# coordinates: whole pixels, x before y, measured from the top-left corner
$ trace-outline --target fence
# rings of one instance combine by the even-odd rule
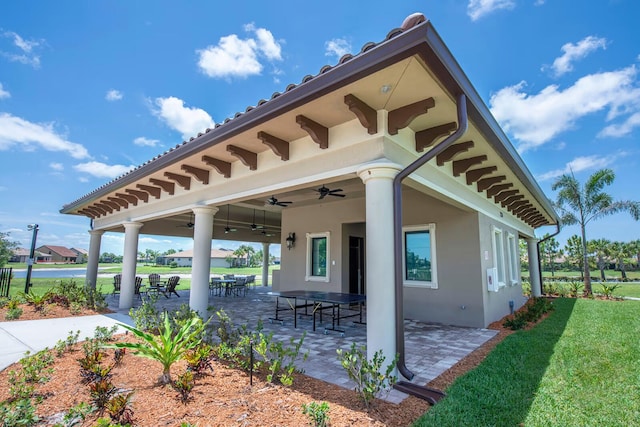
[[[0,268],[0,297],[9,297],[9,292],[10,284],[12,276],[12,267],[8,268]]]

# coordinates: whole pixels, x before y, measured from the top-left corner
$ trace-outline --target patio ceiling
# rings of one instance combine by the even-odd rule
[[[273,169],[268,173],[278,174],[278,168],[272,166],[274,158],[284,165],[296,156],[299,145],[312,140],[319,155],[333,146],[332,129],[357,119],[370,136],[386,129],[388,138],[413,136],[412,146],[407,148],[416,156],[432,148],[456,129],[454,95],[462,91],[468,94],[470,125],[465,137],[436,157],[434,164],[470,190],[480,193],[533,228],[558,222],[555,213],[517,154],[453,59],[441,58],[448,53],[428,21],[406,31],[394,30],[380,44],[368,43],[357,56],[345,55],[335,67],[323,67],[317,75],[304,77],[299,85],[289,85],[284,93],[274,93],[269,101],[261,100],[254,106],[182,143],[107,184],[63,207],[62,213],[77,214],[100,220],[117,213],[182,197],[189,192],[218,192],[226,183],[249,178],[252,172]],[[347,198],[364,196],[364,187],[359,179],[338,175],[325,180],[284,188],[273,194],[249,192],[234,200],[227,221],[238,230],[228,237],[234,240],[258,241],[266,236],[257,236],[250,225],[263,219],[268,229],[273,231],[270,241],[279,242],[281,207],[265,204],[266,199],[273,196],[280,200],[293,201],[296,206],[331,201],[319,199],[315,189],[324,184],[332,188],[342,188]],[[184,226],[193,220],[186,205],[184,210],[145,219],[144,233],[192,237],[192,230]],[[214,239],[223,238],[228,209],[223,203],[214,219]],[[387,123],[380,123],[376,113],[381,110],[388,111]]]

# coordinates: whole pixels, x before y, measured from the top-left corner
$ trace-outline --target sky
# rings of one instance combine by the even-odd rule
[[[142,0],[49,1],[37,0],[25,2],[0,2],[0,230],[27,249],[33,236],[27,224],[39,224],[37,245],[55,245],[89,249],[88,218],[58,213],[62,207],[183,141],[286,88],[289,83],[298,84],[306,74],[316,75],[324,64],[335,65],[344,53],[358,53],[366,42],[380,42],[409,15],[420,11],[430,20],[508,136],[549,199],[556,200],[552,185],[561,174],[572,173],[582,182],[598,169],[612,168],[617,178],[606,190],[617,200],[640,200],[636,189],[640,166],[640,32],[637,27],[640,5],[636,0],[607,0],[576,2],[553,0],[433,0],[392,2],[379,0],[303,2],[299,1],[250,1],[238,2]],[[586,237],[625,241],[640,239],[640,224],[624,212],[590,223]],[[141,235],[138,250],[192,249],[192,239]],[[105,233],[100,252],[123,253],[123,233]],[[563,244],[580,229],[567,225],[556,238]],[[236,248],[240,243],[214,241],[214,247]],[[537,229],[539,236],[554,229]]]

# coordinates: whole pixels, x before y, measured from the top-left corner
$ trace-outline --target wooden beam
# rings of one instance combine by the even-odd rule
[[[438,138],[449,135],[452,132],[457,128],[456,122],[451,122],[445,124],[419,131],[415,133],[415,148],[417,152],[421,152],[425,149],[433,145]]]
[[[101,215],[105,215],[107,214],[107,210],[100,206],[98,206],[95,202],[94,204],[88,207],[87,208],[87,209],[91,209],[98,212]]]
[[[141,191],[127,188],[124,191],[136,197],[146,203],[149,199],[149,194],[146,192]]]
[[[191,178],[188,176],[182,175],[170,172],[164,172],[164,176],[171,180],[175,181],[175,182],[186,190],[190,190],[190,186]]]
[[[175,191],[175,183],[158,179],[154,178],[150,178],[150,183],[154,185],[159,187],[170,195],[173,195]]]
[[[493,185],[502,181],[506,179],[506,176],[494,176],[496,177],[491,177],[482,179],[477,182],[477,192],[481,192],[489,188]]]
[[[116,203],[125,208],[128,208],[129,202],[122,198],[118,197],[108,197],[108,199]]]
[[[528,209],[532,208],[532,205],[528,202],[525,203],[518,206],[512,206],[512,212],[513,214],[518,216]]]
[[[377,122],[377,114],[376,110],[369,106],[352,94],[347,94],[344,98],[345,103],[351,112],[355,114],[362,126],[366,128],[368,133],[372,135],[377,133],[378,129]]]
[[[131,203],[135,206],[137,206],[138,198],[130,194],[116,193],[116,196],[125,200]]]
[[[515,189],[517,190],[514,190],[504,191],[494,197],[495,202],[498,203],[503,201],[509,197],[519,193],[519,190]]]
[[[507,207],[511,205],[513,203],[520,200],[524,199],[525,196],[522,194],[518,194],[520,195],[516,195],[509,197],[502,202],[501,203],[502,207]]]
[[[457,177],[468,170],[471,166],[479,165],[488,159],[486,155],[481,155],[473,157],[454,161],[453,164],[453,175]]]
[[[399,130],[406,127],[417,117],[428,112],[428,110],[435,106],[435,102],[434,98],[428,98],[399,108],[388,113],[388,133],[395,136]]]
[[[307,117],[302,115],[296,116],[296,121],[302,129],[306,131],[314,142],[318,144],[321,149],[326,149],[329,145],[329,132],[328,128],[312,120]]]
[[[232,145],[227,145],[227,151],[238,158],[244,165],[249,167],[250,170],[257,170],[257,154],[248,150],[243,149],[239,147]]]
[[[280,156],[281,160],[285,161],[289,160],[289,142],[276,137],[260,130],[257,134],[258,139],[262,140],[263,144],[264,144],[271,148],[276,155]]]
[[[488,198],[490,198],[509,188],[513,186],[513,184],[511,183],[506,183],[504,184],[494,185],[489,188],[486,193]]]
[[[109,200],[101,200],[101,203],[111,207],[113,209],[117,211],[120,211],[121,206],[119,204]]]
[[[183,164],[180,168],[187,173],[195,177],[197,180],[206,185],[209,184],[209,171],[205,169],[197,168],[189,165]]]
[[[203,155],[201,160],[208,165],[213,167],[219,174],[226,178],[230,178],[231,174],[231,163],[220,160],[209,156]]]
[[[455,157],[456,155],[467,151],[475,146],[473,141],[466,141],[460,143],[454,144],[450,146],[437,155],[436,160],[438,166],[443,166],[445,162],[449,161]]]
[[[136,187],[143,191],[145,191],[156,198],[157,199],[159,199],[161,195],[161,188],[147,185],[140,184],[136,184]]]
[[[87,208],[84,208],[77,211],[93,219],[99,216],[99,214]]]
[[[114,209],[110,206],[100,202],[98,202],[93,205],[96,207],[98,207],[105,211],[105,215],[107,213],[112,213]]]
[[[520,207],[523,207],[529,203],[527,200],[519,200],[511,203],[507,206],[507,209],[513,213],[514,210]]]
[[[490,174],[497,171],[497,166],[491,166],[489,167],[482,168],[471,170],[466,173],[466,180],[468,186],[475,182],[479,180],[482,176]]]

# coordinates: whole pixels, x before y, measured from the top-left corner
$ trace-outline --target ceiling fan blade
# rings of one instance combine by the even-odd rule
[[[343,194],[329,193],[330,196],[343,197],[345,197],[345,195]]]

